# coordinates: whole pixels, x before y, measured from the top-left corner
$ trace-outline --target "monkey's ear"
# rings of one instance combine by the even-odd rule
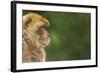
[[[31,17],[28,15],[24,15],[22,19],[23,28],[26,29],[31,21]]]

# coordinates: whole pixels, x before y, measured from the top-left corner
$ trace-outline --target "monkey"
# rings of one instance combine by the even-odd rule
[[[46,29],[48,28],[49,24],[49,22],[46,18],[39,14],[31,12],[32,13],[29,13],[25,14],[22,18],[22,63],[38,62],[45,62],[46,60],[46,54],[45,50],[46,46],[48,46],[51,40],[50,41],[50,36]]]

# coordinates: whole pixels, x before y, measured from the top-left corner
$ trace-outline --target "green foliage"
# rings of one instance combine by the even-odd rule
[[[51,40],[51,42],[47,48],[46,46],[47,60],[48,61],[52,61],[69,60],[79,60],[90,59],[91,55],[91,47],[90,42],[91,44],[90,37],[91,37],[90,34],[90,14],[88,13],[79,13],[63,12],[58,12],[42,11],[30,11],[24,10],[23,13],[23,15],[28,13],[30,12],[34,12],[39,14],[43,16],[49,20],[50,24],[50,25],[47,30],[50,34]]]

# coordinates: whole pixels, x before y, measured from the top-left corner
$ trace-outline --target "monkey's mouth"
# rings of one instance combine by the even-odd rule
[[[44,37],[46,38],[42,38],[43,41],[48,41],[49,37]]]

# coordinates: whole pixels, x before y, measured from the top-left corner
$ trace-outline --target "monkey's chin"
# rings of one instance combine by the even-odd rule
[[[44,48],[50,44],[50,39],[46,39],[48,40],[41,40],[41,44],[43,48],[44,46]]]

